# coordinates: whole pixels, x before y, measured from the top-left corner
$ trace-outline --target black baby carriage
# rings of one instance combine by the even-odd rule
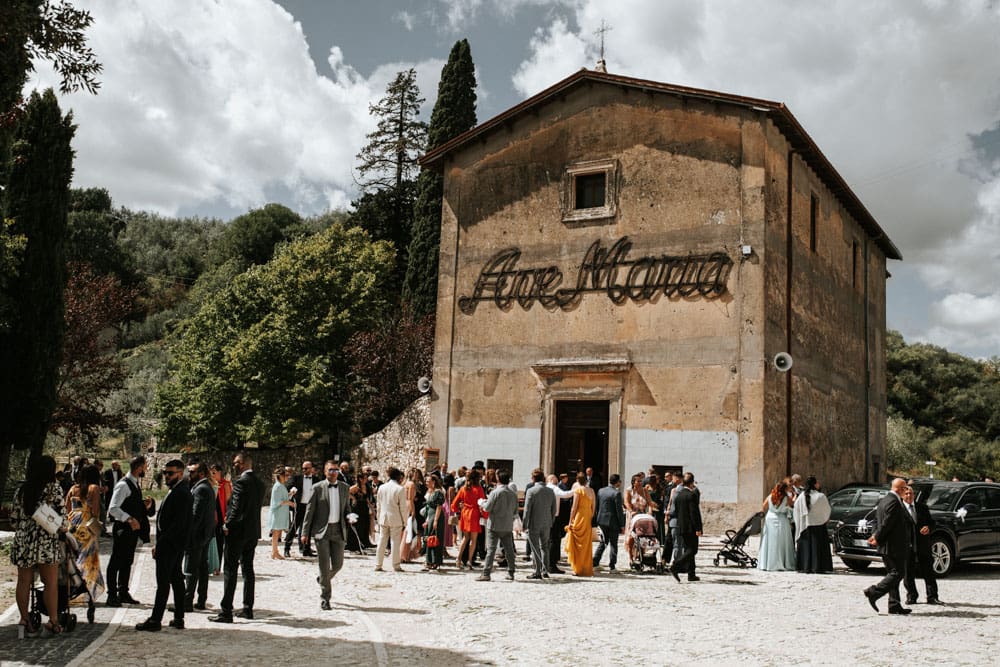
[[[743,526],[737,531],[727,530],[723,542],[723,546],[713,559],[713,564],[719,567],[721,560],[730,561],[742,568],[757,566],[757,560],[749,555],[744,548],[749,537],[760,534],[762,527],[764,512],[757,512],[745,522]]]
[[[70,612],[70,601],[78,596],[85,595],[87,602],[87,623],[94,623],[95,607],[94,601],[76,565],[76,559],[79,553],[78,545],[74,537],[63,534],[64,550],[65,555],[58,569],[57,623],[66,631],[73,631],[77,622],[77,615]],[[30,621],[35,628],[41,627],[42,615],[50,616],[45,604],[42,587],[33,587],[31,592]]]

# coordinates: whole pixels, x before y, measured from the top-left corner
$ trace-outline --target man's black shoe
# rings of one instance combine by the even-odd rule
[[[286,558],[290,558],[291,557],[291,553],[289,548],[285,548],[283,552],[283,556]]]
[[[678,583],[681,581],[678,572],[672,567],[668,569],[670,573],[673,577]]]
[[[208,605],[204,602],[200,602],[192,605],[193,610],[206,610],[207,606]]]
[[[315,551],[314,553],[311,549],[307,549],[301,552],[304,557],[315,557]]]
[[[534,574],[534,573],[527,576],[526,579],[531,580],[540,580],[543,578],[541,574]]]
[[[544,579],[549,579],[549,573],[547,572],[542,572],[541,577]]]
[[[254,618],[252,609],[246,608],[234,612],[234,616],[245,619],[251,620]]]
[[[331,606],[329,600],[321,600],[321,609],[326,611],[331,610]]]
[[[233,623],[233,616],[229,614],[223,613],[216,614],[208,617],[209,622],[224,623]]]
[[[695,575],[689,575],[687,580],[691,582],[700,581],[700,577],[699,577]]]
[[[898,608],[891,608],[888,610],[888,614],[893,615],[903,615],[910,614],[913,610],[906,608],[900,607]]]
[[[181,630],[185,629],[184,619],[172,619],[168,624],[168,626],[177,629]]]
[[[507,576],[506,574],[506,579],[510,581],[514,581],[515,579],[515,575],[513,571],[508,571]]]
[[[863,592],[869,603],[872,608],[879,614],[879,610],[877,604],[877,594],[870,589],[865,589]]]
[[[917,603],[917,598],[908,596],[905,601],[907,605],[912,605]]]
[[[565,571],[557,567],[554,567],[549,569],[549,573],[552,574],[565,574]]]
[[[184,611],[187,613],[192,613],[194,609],[193,604],[184,604]],[[169,604],[166,609],[170,612],[175,612],[175,605]]]
[[[106,601],[106,606],[111,607],[118,608],[122,607],[122,604],[118,597],[109,595]]]
[[[609,573],[613,574],[617,572],[617,569],[614,567],[610,567],[608,571]]]
[[[137,631],[153,631],[153,632],[161,630],[161,624],[158,622],[154,622],[150,620],[145,621],[140,623],[135,626]]]
[[[930,598],[926,601],[928,605],[939,605],[943,606],[945,604],[937,598]]]
[[[135,605],[142,604],[130,595],[131,594],[127,593],[122,593],[118,596],[121,602],[129,604],[137,604]]]

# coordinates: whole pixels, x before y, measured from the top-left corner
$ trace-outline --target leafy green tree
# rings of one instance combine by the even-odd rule
[[[403,287],[403,297],[410,305],[416,317],[434,314],[436,306],[438,267],[443,190],[443,177],[441,172],[423,169],[418,178],[412,238],[407,253],[407,267]],[[428,135],[428,150],[432,150],[476,125],[475,69],[468,41],[464,39],[456,42],[442,71],[437,98],[432,114]]]
[[[307,432],[335,435],[348,424],[346,367],[343,346],[354,332],[372,327],[388,307],[384,288],[392,269],[392,247],[386,242],[372,242],[362,229],[335,224],[318,234],[281,246],[270,263],[250,268],[204,302],[192,319],[185,324],[174,350],[172,379],[161,388],[156,402],[162,418],[161,435],[171,445],[194,442],[211,447],[227,447],[254,440],[264,445],[279,444]]]
[[[889,416],[888,451],[890,471],[927,474],[922,462],[928,458],[938,461],[936,472],[947,477],[956,475],[963,479],[976,479],[1000,473],[1000,376],[994,363],[979,361],[928,344],[907,344],[898,332],[888,331],[887,336],[887,399]]]
[[[236,259],[243,269],[256,264],[264,264],[271,258],[277,245],[304,233],[303,220],[299,215],[281,204],[270,203],[259,209],[255,209],[232,220],[226,227],[216,249],[216,261],[220,264],[230,259]]]
[[[13,305],[12,299],[8,295],[8,287],[18,274],[20,262],[26,243],[26,237],[22,234],[13,233],[14,221],[6,218],[0,218],[0,337],[10,329]]]
[[[18,274],[3,291],[12,307],[11,325],[0,337],[0,449],[0,485],[5,481],[11,448],[28,449],[33,457],[41,453],[56,397],[56,386],[63,342],[63,292],[65,280],[65,240],[70,181],[72,176],[73,154],[70,144],[75,131],[71,114],[62,115],[55,95],[51,89],[42,94],[33,93],[27,105],[25,116],[18,124],[11,153],[8,184],[3,193],[3,218],[13,220],[12,233],[25,236],[26,242]]]
[[[105,275],[114,275],[123,283],[131,285],[140,282],[135,270],[133,259],[117,240],[125,227],[125,220],[112,210],[111,197],[105,189],[71,189],[67,233],[66,254],[67,262],[86,265],[89,270]]]

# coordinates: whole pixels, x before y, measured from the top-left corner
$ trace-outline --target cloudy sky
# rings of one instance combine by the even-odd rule
[[[611,72],[785,102],[900,248],[905,261],[890,264],[888,323],[911,340],[924,340],[975,356],[1000,355],[1000,10],[996,0],[882,0],[878,2],[774,0],[320,0],[76,0],[95,15],[90,40],[104,66],[100,95],[74,94],[63,100],[78,120],[76,185],[108,187],[117,204],[169,214],[201,214],[228,218],[269,201],[280,201],[306,214],[347,206],[356,195],[352,166],[372,124],[367,110],[399,69],[416,68],[428,119],[440,70],[454,40],[468,37],[477,67],[480,123],[596,60],[601,20],[609,22],[606,59]],[[52,74],[42,69],[31,85],[52,84]]]

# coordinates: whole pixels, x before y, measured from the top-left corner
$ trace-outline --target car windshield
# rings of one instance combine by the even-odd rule
[[[929,509],[944,511],[950,510],[956,498],[962,489],[959,487],[950,487],[938,486],[932,489],[926,499],[926,503]]]

